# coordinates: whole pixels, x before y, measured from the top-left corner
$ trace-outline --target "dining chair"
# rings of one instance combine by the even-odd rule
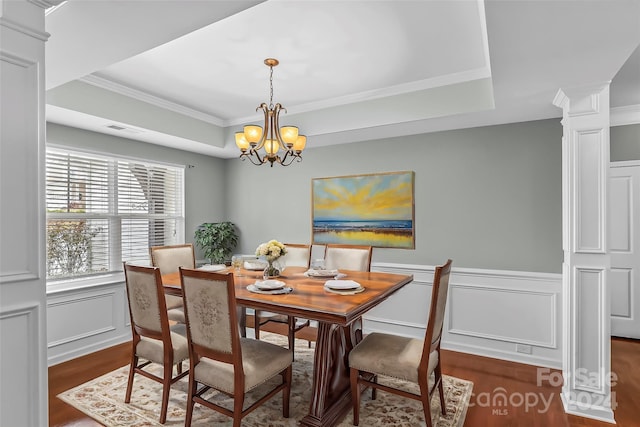
[[[160,415],[160,423],[165,423],[166,419],[169,395],[171,385],[188,374],[188,371],[182,372],[182,361],[186,360],[189,356],[185,325],[169,325],[163,287],[159,268],[155,267],[130,265],[125,262],[124,266],[126,287],[132,328],[132,353],[125,399],[125,403],[130,403],[133,386],[134,375],[139,374],[163,384],[162,401]],[[162,377],[155,375],[144,369],[153,362],[163,366],[163,372]],[[177,365],[177,375],[173,376],[173,365]]]
[[[187,407],[185,426],[190,426],[195,402],[233,418],[233,427],[239,427],[243,417],[277,393],[282,390],[283,394],[283,417],[288,418],[292,373],[292,355],[290,351],[279,346],[263,341],[241,338],[237,326],[237,316],[234,281],[233,274],[222,274],[214,272],[180,268],[190,362],[190,370]],[[243,408],[246,393],[277,375],[282,376],[282,381],[244,410]],[[234,398],[233,410],[225,408],[202,397],[205,392],[213,388]],[[198,384],[203,386],[198,389]]]
[[[335,269],[339,270],[370,271],[372,252],[372,246],[356,245],[334,244],[327,244],[325,247],[325,253],[324,258],[325,268],[330,270]]]
[[[161,275],[178,272],[179,267],[195,268],[195,254],[193,245],[189,243],[183,244],[163,246],[152,246],[149,250],[152,265],[159,268]],[[167,306],[169,319],[180,323],[184,323],[184,313],[182,307],[182,297],[171,295],[165,295]]]
[[[425,336],[424,340],[381,333],[371,333],[353,348],[349,355],[350,378],[353,407],[353,425],[359,425],[360,386],[371,387],[374,392],[378,389],[422,402],[426,425],[432,427],[430,399],[438,387],[442,414],[446,416],[446,409],[442,379],[440,345],[442,334],[445,309],[448,291],[452,260],[450,259],[443,265],[435,268],[430,308]],[[416,394],[378,383],[378,375],[391,377],[419,384],[420,393]],[[428,380],[433,373],[433,387],[428,386]]]
[[[254,319],[254,324],[255,338],[260,340],[260,327],[269,322],[279,323],[287,325],[288,335],[288,342],[289,348],[294,354],[295,350],[295,334],[304,328],[311,325],[309,319],[302,319],[291,316],[276,314],[259,310],[255,310]],[[284,243],[287,252],[282,258],[286,266],[295,266],[309,268],[311,253],[311,245],[303,244],[298,244]],[[311,341],[308,341],[308,347],[311,348]]]

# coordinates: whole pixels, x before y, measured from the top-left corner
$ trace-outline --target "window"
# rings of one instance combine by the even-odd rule
[[[184,243],[184,168],[152,163],[134,159],[118,158],[48,147],[46,155],[47,261],[47,279],[59,279],[121,271],[123,261],[149,261],[148,251],[150,246]]]

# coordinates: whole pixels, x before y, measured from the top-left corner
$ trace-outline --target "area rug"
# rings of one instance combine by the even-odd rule
[[[136,374],[130,405],[124,402],[129,366],[125,366],[60,394],[59,398],[106,426],[163,426],[159,422],[161,384]],[[310,392],[312,386],[313,350],[306,347],[307,341],[298,341],[296,347],[296,358],[293,365],[293,380],[290,404],[290,419],[282,418],[282,399],[279,393],[243,419],[243,426],[268,426],[273,427],[296,426],[309,410]],[[421,402],[379,391],[376,400],[371,401],[371,391],[366,391],[361,398],[360,425],[369,427],[386,426],[425,426]],[[431,407],[435,427],[459,427],[463,425],[473,386],[472,382],[443,375],[447,416],[441,416],[439,397],[434,396]],[[173,385],[170,394],[167,420],[164,426],[171,427],[184,425],[188,380],[184,378]],[[192,426],[231,426],[230,418],[202,406],[195,405]],[[221,393],[211,392],[210,398],[220,404],[232,409],[232,399]],[[286,338],[276,334],[264,333],[263,339],[286,347]],[[246,396],[245,405],[249,405],[264,393],[259,387]],[[338,426],[345,427],[353,425],[351,410]],[[417,387],[407,383],[406,389],[417,393]],[[387,383],[397,386],[402,383],[387,379]]]

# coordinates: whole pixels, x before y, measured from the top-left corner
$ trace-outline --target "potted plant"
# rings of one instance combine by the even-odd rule
[[[238,237],[235,225],[231,222],[210,223],[202,223],[195,232],[195,242],[198,247],[203,250],[204,257],[209,259],[212,264],[227,263],[237,244]]]

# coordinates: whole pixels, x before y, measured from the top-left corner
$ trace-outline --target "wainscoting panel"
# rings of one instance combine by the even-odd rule
[[[485,287],[453,284],[450,289],[449,300],[449,333],[480,337],[503,341],[533,345],[552,348],[556,347],[556,335],[554,329],[556,322],[555,309],[556,305],[555,294],[515,290],[507,290],[497,287]],[[521,328],[523,322],[537,327]],[[518,319],[515,323],[504,319]]]
[[[3,425],[30,425],[35,426],[41,424],[38,415],[23,400],[28,398],[40,386],[39,377],[36,370],[32,368],[39,365],[40,335],[37,333],[40,325],[39,314],[43,310],[38,304],[9,307],[3,307],[0,311],[0,334],[3,338],[2,361],[2,380],[0,389],[2,397],[3,414]],[[20,420],[27,424],[18,424],[16,420]],[[4,424],[10,421],[14,424]]]
[[[560,320],[562,279],[560,274],[537,273],[454,268],[451,276],[442,347],[448,349],[536,365],[560,368],[562,363],[561,350],[561,327]],[[375,263],[371,270],[414,275],[414,281],[400,290],[386,301],[365,315],[365,333],[377,331],[417,337],[424,336],[430,300],[434,267],[424,266]]]
[[[124,283],[118,282],[110,284],[80,289],[73,289],[55,293],[48,295],[47,309],[48,323],[48,360],[51,365],[129,340],[131,336],[127,312]]]
[[[453,268],[442,347],[447,349],[548,367],[559,368],[562,361],[560,343],[561,274],[556,274]],[[48,298],[49,341],[49,363],[53,364],[131,339],[124,283],[118,283],[53,293]],[[378,331],[416,337],[424,337],[432,288],[433,266],[374,263],[371,270],[414,275],[414,280],[364,316],[365,333]]]

